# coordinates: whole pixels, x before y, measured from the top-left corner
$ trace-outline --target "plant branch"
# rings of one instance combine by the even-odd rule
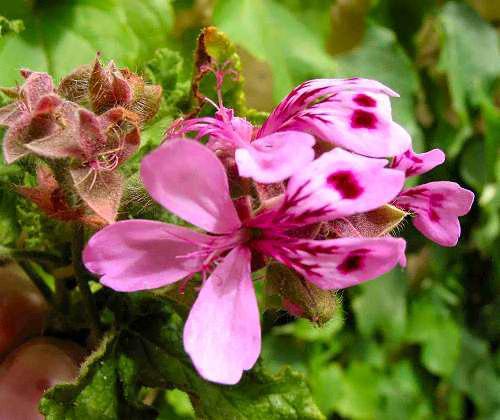
[[[31,262],[22,260],[17,262],[33,282],[42,294],[47,301],[53,306],[54,304],[54,299],[52,291],[42,278],[36,271],[33,267]]]
[[[81,259],[84,242],[84,234],[83,225],[78,223],[74,223],[72,242],[72,259],[75,275],[83,300],[91,328],[91,343],[95,344],[101,335],[101,330],[98,311],[95,302],[94,297],[90,289],[88,282],[88,275]]]

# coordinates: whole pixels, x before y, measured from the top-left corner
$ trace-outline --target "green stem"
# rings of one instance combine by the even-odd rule
[[[84,234],[83,225],[78,223],[74,223],[72,242],[72,259],[77,283],[83,298],[83,302],[88,316],[91,329],[90,343],[96,344],[101,335],[101,331],[98,311],[95,302],[94,297],[90,289],[88,282],[88,275],[85,268],[82,263],[81,258],[84,242]]]
[[[42,262],[50,262],[54,263],[61,264],[61,258],[54,254],[48,252],[28,250],[23,250],[8,248],[0,245],[0,257],[7,257],[16,260],[34,260]]]

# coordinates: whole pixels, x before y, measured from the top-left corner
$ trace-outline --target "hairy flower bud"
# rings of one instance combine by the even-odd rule
[[[0,268],[0,358],[2,358],[5,354],[28,338],[42,333],[47,315],[48,311],[48,306],[42,295],[31,281],[19,267],[13,264],[8,264]]]
[[[126,68],[119,69],[112,60],[105,66],[102,65],[98,57],[97,57],[88,74],[88,80],[87,84],[89,101],[92,109],[98,114],[102,114],[114,107],[121,106],[129,110],[137,115],[137,119],[142,123],[151,119],[157,112],[160,104],[162,93],[162,88],[158,85],[147,85],[141,77]],[[82,68],[80,75],[86,75],[86,70]],[[82,86],[86,83],[82,82]]]
[[[279,296],[281,299],[281,306],[292,315],[305,318],[322,326],[334,316],[338,306],[338,301],[334,291],[321,289],[311,283],[306,281],[298,274],[284,265],[277,263],[270,263],[266,270],[266,292],[268,296]]]
[[[60,95],[73,102],[81,104],[88,102],[89,98],[88,91],[89,93],[89,80],[92,67],[89,63],[78,67],[62,79],[57,90]]]

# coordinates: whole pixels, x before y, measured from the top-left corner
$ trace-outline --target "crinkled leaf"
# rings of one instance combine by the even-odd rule
[[[246,375],[239,384],[233,387],[222,386],[205,381],[196,373],[183,349],[182,342],[182,320],[173,313],[166,301],[153,295],[137,293],[121,296],[116,294],[110,306],[121,329],[88,365],[78,383],[74,385],[61,385],[48,392],[42,402],[42,407],[49,420],[59,418],[92,418],[98,419],[131,418],[117,416],[123,412],[137,413],[141,406],[136,400],[138,385],[166,388],[174,387],[189,393],[198,418],[215,419],[225,418],[236,419],[324,419],[314,403],[301,375],[287,368],[273,376],[259,365]],[[141,410],[141,416],[148,413]],[[84,417],[70,417],[79,414]]]
[[[172,13],[169,0],[147,0],[139,2],[132,0],[115,1],[111,0],[79,0],[68,2],[22,2],[24,7],[14,7],[8,16],[22,19],[27,29],[18,34],[11,33],[4,36],[0,42],[0,85],[9,86],[19,80],[18,69],[24,67],[40,71],[47,71],[57,79],[79,65],[90,62],[94,58],[97,51],[101,51],[105,59],[114,59],[119,65],[134,68],[145,59],[151,56],[158,45],[164,44],[172,23]]]
[[[120,355],[118,349],[119,337],[111,333],[104,340],[98,350],[90,356],[82,368],[81,373],[75,384],[59,385],[47,392],[42,399],[40,405],[41,412],[45,415],[47,420],[57,420],[61,419],[74,420],[84,419],[103,420],[117,420],[128,418],[155,419],[155,412],[152,408],[143,407],[136,401],[126,399],[132,397],[126,389],[134,385],[131,381],[135,367],[134,363]]]

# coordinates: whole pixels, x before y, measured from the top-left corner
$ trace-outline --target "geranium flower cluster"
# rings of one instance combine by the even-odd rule
[[[140,142],[139,127],[157,112],[161,97],[161,87],[147,84],[138,76],[126,69],[118,69],[112,61],[104,67],[97,57],[93,64],[80,67],[63,79],[57,88],[48,73],[21,70],[21,74],[25,81],[19,88],[4,89],[15,101],[0,109],[0,124],[7,127],[3,143],[3,155],[8,164],[32,154],[46,160],[55,171],[58,178],[45,165],[38,168],[38,188],[20,188],[21,192],[52,217],[62,220],[77,220],[94,224],[112,223],[116,217],[123,189],[124,180],[117,168],[138,149]],[[74,192],[85,205],[66,202],[72,200],[63,193],[65,188]]]
[[[199,373],[208,380],[233,385],[256,363],[261,347],[259,313],[251,272],[271,262],[279,262],[316,287],[329,290],[342,289],[374,278],[405,262],[405,240],[390,236],[391,230],[406,216],[412,216],[415,225],[425,236],[444,246],[456,245],[460,232],[458,217],[469,212],[474,194],[451,181],[433,182],[408,189],[404,188],[405,178],[426,172],[444,161],[444,154],[438,149],[422,154],[413,153],[409,134],[392,120],[390,100],[396,93],[373,79],[313,79],[295,88],[275,109],[261,127],[255,127],[219,102],[215,116],[177,120],[168,131],[164,144],[143,159],[141,169],[142,181],[154,200],[193,226],[189,228],[150,220],[125,220],[108,226],[90,238],[83,257],[86,268],[100,276],[104,285],[123,292],[157,288],[201,274],[202,286],[185,324],[184,335],[185,348]]]

